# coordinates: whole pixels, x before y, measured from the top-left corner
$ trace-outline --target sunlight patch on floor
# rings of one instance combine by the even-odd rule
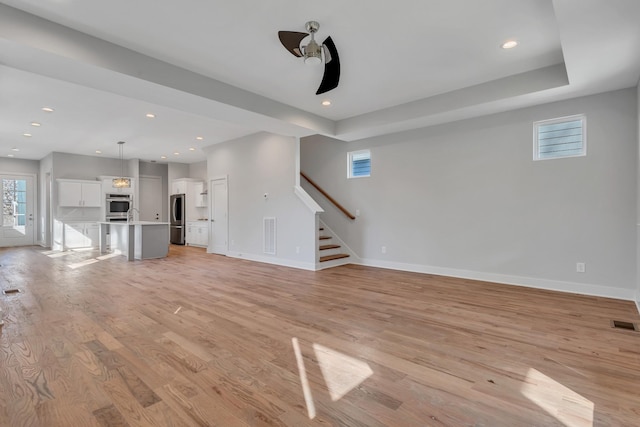
[[[594,403],[537,370],[533,368],[529,368],[525,382],[521,387],[521,394],[537,405],[546,412],[568,427],[580,426],[593,427],[594,410],[595,408]]]
[[[71,269],[75,269],[79,268],[95,263],[99,262],[99,260],[98,260],[94,258],[80,262],[68,265]]]
[[[292,338],[292,342],[299,372],[299,374],[303,390],[303,394],[307,408],[309,418],[314,419],[316,415],[315,407],[311,390],[309,385],[305,367],[303,358],[298,341],[296,337]]]
[[[115,250],[115,251],[109,254],[104,255],[96,257],[97,260],[104,260],[116,257],[122,255],[121,251],[119,250]]]
[[[72,252],[54,251],[51,252],[53,253],[48,253],[47,256],[51,258],[58,258],[68,256],[73,254]]]
[[[323,376],[332,400],[335,402],[362,383],[374,373],[367,363],[341,353],[318,344],[312,344]]]

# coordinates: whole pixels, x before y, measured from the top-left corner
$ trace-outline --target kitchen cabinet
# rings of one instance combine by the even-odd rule
[[[171,194],[186,194],[189,181],[191,180],[187,179],[175,179],[172,183],[172,189]]]
[[[58,180],[58,206],[65,207],[101,207],[102,201],[101,183],[97,181],[71,180]]]
[[[99,225],[95,222],[65,222],[63,228],[63,250],[82,248],[97,248],[99,245]]]
[[[190,246],[208,247],[208,222],[204,221],[194,221],[192,222],[187,222],[186,239],[186,244]]]

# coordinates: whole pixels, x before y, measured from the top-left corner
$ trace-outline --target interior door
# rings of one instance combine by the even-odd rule
[[[228,238],[228,195],[227,178],[212,179],[209,193],[210,197],[210,231],[208,251],[213,253],[226,255],[228,248],[227,240]]]
[[[35,205],[34,176],[7,175],[3,174],[0,177],[2,188],[2,219],[0,233],[0,246],[21,246],[34,244],[35,229],[34,212]]]
[[[139,192],[140,201],[139,203],[140,221],[148,221],[161,222],[162,218],[163,195],[161,178],[156,176],[142,176],[139,181],[140,185]]]

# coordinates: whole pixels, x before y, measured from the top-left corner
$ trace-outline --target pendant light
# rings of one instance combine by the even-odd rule
[[[130,178],[124,177],[124,166],[123,147],[125,143],[124,141],[120,141],[117,143],[119,147],[120,169],[120,177],[112,179],[112,186],[115,188],[130,188],[131,186]]]

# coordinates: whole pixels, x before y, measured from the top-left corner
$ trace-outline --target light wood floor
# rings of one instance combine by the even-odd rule
[[[95,252],[50,253],[39,248],[0,249],[0,284],[3,289],[19,287],[21,294],[0,295],[5,323],[0,336],[0,426],[330,426],[634,426],[640,423],[640,333],[610,328],[610,319],[640,322],[635,306],[628,302],[349,265],[319,272],[308,272],[206,254],[198,248],[173,247],[167,259],[127,263],[121,256],[97,261]]]

